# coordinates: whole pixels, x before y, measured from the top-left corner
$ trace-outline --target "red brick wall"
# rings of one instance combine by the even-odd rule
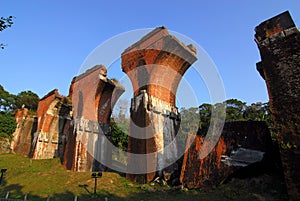
[[[50,105],[54,99],[58,97],[60,98],[61,96],[59,94],[57,89],[54,89],[54,90],[50,92],[39,101],[38,105],[37,114],[38,122],[38,126],[37,130],[41,130],[44,122],[45,116],[46,113]]]
[[[97,105],[98,107],[98,100],[100,100],[101,96],[101,92],[104,88],[105,84],[101,79],[100,81],[99,75],[101,71],[101,66],[96,66],[91,69],[85,73],[79,76],[74,78],[71,87],[71,95],[74,111],[73,115],[75,119],[79,117],[78,114],[86,119],[93,121],[98,122],[97,112],[98,110]]]

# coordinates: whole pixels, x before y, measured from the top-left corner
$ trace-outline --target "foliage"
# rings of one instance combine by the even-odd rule
[[[177,140],[178,149],[180,150],[184,150],[186,146],[186,141],[189,134],[196,134],[199,127],[199,116],[198,111],[199,109],[195,107],[192,107],[187,109],[185,108],[181,108],[180,113],[180,120],[181,118],[180,124],[180,128],[176,136]]]
[[[183,135],[189,134],[193,134],[196,133],[199,127],[199,116],[198,111],[199,109],[195,107],[192,107],[187,109],[183,108],[182,108],[180,112],[181,116],[181,122],[180,126],[181,132]]]
[[[236,99],[230,99],[225,101],[226,107],[226,121],[235,121],[244,120],[243,116],[243,112],[244,112],[246,107],[246,103]]]
[[[16,122],[14,116],[9,113],[0,113],[0,135],[1,137],[10,138],[12,137],[12,135],[16,128]]]
[[[31,91],[23,91],[19,93],[18,94],[18,95],[11,94],[7,91],[6,91],[2,85],[0,85],[0,111],[3,112],[9,112],[13,113],[16,109],[19,109],[23,107],[24,106],[31,111],[34,112],[37,110],[39,99],[38,95]]]
[[[6,18],[5,17],[1,17],[0,20],[0,32],[12,26],[13,22],[13,18],[15,17],[12,16],[10,16]],[[0,46],[1,50],[2,48],[3,50],[5,45],[1,43]]]
[[[200,120],[198,134],[200,134],[202,135],[207,133],[210,123],[211,116],[212,112],[212,105],[210,104],[205,103],[199,106],[199,116]]]
[[[0,85],[0,111],[5,112],[12,112],[15,108],[15,102],[16,96],[11,94],[7,91],[6,91],[2,85]]]
[[[267,120],[266,119],[269,113],[269,104],[267,103],[263,103],[259,102],[257,103],[253,103],[249,106],[246,109],[244,113],[244,117],[245,119],[261,121]]]
[[[256,121],[266,121],[270,129],[273,137],[276,138],[276,133],[272,132],[274,129],[273,121],[269,107],[269,103],[254,103],[248,106],[247,107],[246,103],[236,99],[229,99],[222,103],[218,103],[213,105],[208,103],[204,103],[198,107],[185,108],[181,108],[180,113],[181,117],[180,128],[180,135],[178,138],[180,143],[185,142],[187,134],[196,134],[205,136],[210,126],[210,122],[215,119],[221,115],[226,115],[225,121],[245,121],[249,120]],[[126,116],[126,104],[123,103],[119,109],[119,113],[114,116],[114,122],[118,122],[112,124],[112,141],[114,145],[119,147],[124,150],[126,150],[128,142],[127,136],[129,124],[129,120]],[[218,110],[221,108],[225,105],[226,107],[226,114],[221,114],[222,110]],[[213,116],[211,115],[217,113],[217,115]]]
[[[14,132],[16,128],[16,124],[14,116],[14,112],[19,108],[21,108],[24,104],[31,112],[35,112],[37,109],[37,107],[39,99],[38,95],[31,91],[23,91],[21,92],[17,95],[11,94],[7,91],[6,91],[2,85],[0,85],[0,136],[2,137],[11,138],[12,133]]]
[[[277,132],[275,128],[271,110],[270,111],[270,107],[269,102],[265,103],[257,102],[259,103],[254,103],[247,107],[244,113],[244,117],[247,121],[248,120],[265,121],[267,124],[271,133],[272,138],[275,140],[277,137]]]
[[[207,132],[211,122],[215,117],[212,116],[212,112],[219,113],[216,115],[226,115],[225,121],[245,121],[249,120],[256,121],[266,121],[271,133],[274,140],[277,135],[274,126],[272,115],[270,110],[269,103],[262,103],[260,102],[256,103],[252,103],[249,107],[246,103],[236,99],[228,99],[222,103],[218,103],[214,105],[208,103],[204,103],[197,108],[191,108],[187,109],[183,108],[181,111],[182,120],[181,123],[181,129],[184,134],[190,133],[191,134],[196,134],[205,136]],[[226,114],[221,114],[218,108],[223,105],[224,103],[226,107]],[[197,132],[195,132],[195,125],[199,128]]]
[[[0,31],[2,31],[7,28],[11,27],[11,26],[13,23],[12,19],[15,17],[12,16],[10,16],[6,18],[5,17],[1,17],[0,20]]]
[[[129,105],[128,101],[124,100],[119,100],[118,104],[119,103],[117,108],[115,109],[116,113],[117,114],[113,114],[113,118],[111,119],[112,123],[112,131],[111,129],[112,137],[112,143],[116,146],[120,148],[122,150],[126,151],[128,146],[128,138],[129,124],[130,120],[128,116],[126,114],[128,110]]]
[[[38,106],[39,98],[39,96],[33,92],[29,90],[30,91],[23,91],[19,93],[16,97],[16,101],[15,102],[16,108],[20,108],[25,107],[31,111],[36,111]]]
[[[125,151],[127,150],[128,144],[128,140],[127,133],[124,132],[124,131],[127,126],[123,124],[124,125],[113,123],[112,126],[111,130],[112,136],[112,143],[116,146]]]

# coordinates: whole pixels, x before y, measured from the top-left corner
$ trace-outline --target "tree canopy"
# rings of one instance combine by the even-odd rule
[[[39,99],[38,95],[31,91],[23,91],[19,93],[16,95],[12,94],[5,90],[3,86],[1,84],[0,87],[0,137],[6,137],[11,138],[11,136],[15,130],[16,128],[16,124],[14,116],[15,111],[23,106],[27,108],[32,112],[36,112],[38,104]]]
[[[214,105],[208,103],[204,103],[197,108],[181,109],[181,114],[182,118],[181,125],[181,131],[185,134],[189,134],[187,133],[193,134],[206,135],[212,119],[212,111],[217,109],[219,104],[226,104],[226,116],[225,121],[245,121],[249,120],[256,121],[266,121],[270,129],[272,135],[275,136],[273,119],[271,115],[271,112],[269,107],[269,103],[263,103],[259,102],[248,105],[246,103],[236,99],[229,99],[222,103],[218,103]],[[198,126],[198,132],[193,131],[196,126]]]
[[[0,113],[0,137],[8,138],[10,139],[16,128],[16,123],[15,119],[13,115],[9,113]]]
[[[266,122],[270,129],[272,136],[276,138],[276,134],[274,130],[273,121],[269,107],[269,103],[263,103],[259,102],[248,105],[244,102],[236,99],[229,99],[221,103],[214,104],[204,103],[197,107],[185,108],[181,108],[180,113],[181,118],[180,127],[180,132],[178,138],[180,144],[185,144],[187,135],[190,134],[196,134],[205,136],[209,128],[210,123],[213,119],[212,112],[219,112],[219,108],[225,104],[226,108],[226,114],[218,114],[221,115],[226,115],[225,121],[246,121],[250,120],[255,121],[266,121]],[[118,111],[120,112],[113,116],[112,133],[112,143],[124,150],[126,150],[128,141],[127,137],[128,133],[129,118],[124,114],[127,108],[123,104]]]
[[[31,111],[36,111],[38,106],[39,98],[39,96],[33,92],[29,90],[30,91],[23,91],[19,93],[16,97],[15,102],[16,108],[20,108],[25,107]]]
[[[17,94],[18,95],[11,94],[7,91],[6,91],[2,85],[0,85],[0,112],[5,113],[14,113],[15,110],[24,107],[28,108],[30,111],[35,112],[37,109],[39,98],[39,96],[35,93],[29,90],[27,91],[23,91]]]
[[[0,111],[3,112],[12,112],[15,108],[15,104],[16,96],[12,94],[11,95],[8,91],[7,92],[1,84],[0,86]]]
[[[247,106],[246,107],[246,103],[236,99],[229,99],[225,101],[226,107],[226,121],[234,121],[243,120],[243,114]]]
[[[0,20],[0,32],[12,26],[13,22],[13,18],[15,17],[11,16],[8,16],[10,17],[1,17]],[[0,43],[0,48],[3,49],[4,49],[5,45],[6,44]]]

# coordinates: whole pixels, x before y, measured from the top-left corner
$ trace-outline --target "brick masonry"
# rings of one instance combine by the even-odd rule
[[[10,145],[11,150],[12,150],[16,153],[20,154],[25,157],[31,156],[32,154],[32,140],[37,128],[37,117],[28,113],[28,109],[24,108],[25,109],[19,109],[16,113],[15,117],[17,124],[16,130],[13,134],[13,138]]]
[[[59,94],[57,88],[51,91],[39,101],[37,115],[27,115],[27,109],[19,110],[16,115],[16,120],[18,124],[11,147],[13,151],[35,159],[42,159],[59,157],[64,167],[67,169],[75,171],[94,171],[104,170],[104,167],[98,162],[103,159],[107,165],[111,160],[111,151],[106,144],[102,143],[104,138],[110,139],[110,116],[112,112],[112,108],[118,99],[120,95],[124,92],[124,88],[115,81],[106,78],[107,72],[106,68],[102,65],[97,65],[78,76],[73,78],[70,88],[69,96],[65,97]]]
[[[118,99],[124,91],[124,88],[116,82],[107,78],[107,69],[102,65],[97,65],[78,76],[73,78],[70,88],[70,96],[72,99],[74,123],[74,131],[73,135],[70,139],[71,146],[67,145],[67,150],[65,155],[70,156],[64,158],[73,158],[72,165],[70,161],[66,160],[65,164],[66,168],[72,166],[73,171],[102,171],[106,169],[106,166],[111,166],[112,154],[111,149],[105,141],[110,139],[110,118],[112,111],[112,109]],[[106,164],[106,165],[101,164],[101,161]]]
[[[40,100],[38,105],[37,116],[38,122],[37,131],[34,135],[32,141],[33,149],[34,147],[32,158],[37,159],[54,158],[58,157],[63,159],[64,150],[66,142],[66,136],[63,131],[67,121],[71,121],[71,113],[72,107],[66,103],[65,98],[59,94],[57,89],[54,89],[45,96]]]
[[[291,200],[299,200],[300,194],[300,173],[299,169],[300,165],[300,94],[300,33],[288,12],[285,12],[268,20],[256,27],[255,39],[259,49],[262,61],[257,64],[257,69],[265,80],[267,86],[270,102],[270,106],[278,133],[278,141],[280,145],[281,158],[285,176],[285,179],[289,195]]]
[[[172,144],[168,150],[166,148],[174,139],[177,133],[180,122],[176,105],[176,94],[178,85],[182,77],[188,68],[197,60],[196,51],[192,45],[186,46],[176,38],[168,33],[168,30],[164,27],[158,27],[134,44],[126,49],[122,54],[122,69],[129,77],[132,83],[134,92],[134,96],[131,102],[130,117],[131,117],[130,130],[130,135],[128,145],[128,152],[146,156],[141,158],[133,157],[128,156],[128,167],[131,173],[127,173],[127,178],[138,183],[145,183],[150,181],[161,174],[163,168],[167,166],[166,162],[178,157],[176,144]]]
[[[209,188],[222,183],[232,175],[244,168],[262,162],[261,167],[266,166],[258,169],[262,170],[268,166],[274,168],[274,164],[273,162],[276,157],[269,130],[265,122],[253,121],[238,121],[236,122],[229,122],[225,123],[222,133],[220,138],[212,150],[206,157],[200,158],[200,153],[210,148],[209,140],[203,136],[195,135],[189,135],[187,141],[185,154],[181,171],[180,180],[183,186],[191,189],[203,187]]]

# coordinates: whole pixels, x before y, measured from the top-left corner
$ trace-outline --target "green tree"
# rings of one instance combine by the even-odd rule
[[[206,135],[207,132],[209,127],[212,113],[212,105],[207,103],[205,103],[199,106],[199,116],[200,120],[198,134],[202,135]]]
[[[9,113],[0,113],[0,137],[11,138],[14,131],[15,131],[16,127],[16,123],[15,119],[13,115]]]
[[[128,111],[129,105],[129,101],[120,99],[114,109],[111,120],[112,124],[112,131],[111,129],[112,137],[112,143],[116,146],[125,151],[127,150],[128,142],[128,141],[129,122],[130,122]]]
[[[8,90],[7,92],[1,84],[0,87],[0,111],[3,112],[12,112],[15,108],[15,99],[16,97],[8,92]]]
[[[39,96],[33,92],[29,90],[30,91],[23,91],[19,93],[16,97],[16,101],[15,104],[17,109],[20,108],[22,108],[24,106],[30,110],[32,111],[36,111],[38,106],[39,98]]]
[[[244,114],[244,118],[247,120],[259,121],[263,121],[267,119],[268,113],[267,109],[266,104],[259,102],[255,103],[253,103],[249,106],[246,107]]]
[[[236,99],[229,99],[225,101],[226,107],[226,121],[236,121],[243,120],[243,114],[247,106],[246,107],[246,103]]]
[[[273,140],[276,140],[277,136],[277,131],[274,125],[274,122],[272,114],[270,109],[269,102],[264,103],[258,102],[259,103],[254,103],[247,107],[244,114],[244,118],[247,120],[264,121],[266,122],[268,126],[272,136]]]
[[[3,112],[13,112],[17,109],[21,108],[24,106],[27,108],[31,111],[35,112],[37,109],[39,98],[37,94],[29,90],[30,91],[23,91],[19,93],[18,94],[18,95],[11,94],[7,91],[6,91],[2,85],[0,85],[0,111]]]
[[[0,20],[0,32],[12,26],[13,22],[13,18],[15,17],[12,16],[10,16],[6,18],[5,17],[1,17]],[[1,43],[0,46],[1,49],[4,49],[5,45],[6,44]]]
[[[111,135],[112,143],[116,146],[120,148],[122,150],[126,151],[128,146],[128,139],[127,132],[126,134],[122,128],[121,129],[119,124],[113,123],[111,129]]]
[[[196,107],[192,107],[187,109],[186,108],[182,108],[180,112],[181,116],[181,121],[180,126],[181,132],[183,135],[192,134],[196,134],[199,127],[199,109]]]

